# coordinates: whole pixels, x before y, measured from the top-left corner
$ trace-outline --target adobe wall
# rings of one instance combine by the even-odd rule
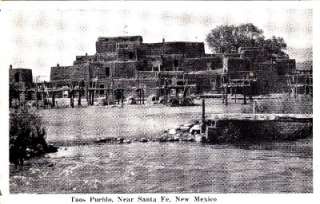
[[[170,55],[163,55],[162,57],[154,56],[147,56],[143,59],[141,59],[138,66],[138,70],[141,71],[158,71],[160,68],[160,71],[187,71],[185,72],[195,71],[214,70],[222,68],[222,59],[219,57],[214,57],[192,58],[185,58],[183,55],[179,54],[172,54]]]
[[[185,59],[182,54],[172,54],[170,55],[164,55],[162,58],[161,71],[178,71],[182,64],[184,59]]]
[[[277,60],[276,61],[277,71],[279,75],[291,74],[295,71],[296,63],[294,59],[286,59],[280,60],[281,59]]]
[[[114,90],[121,89],[125,92],[124,93],[125,98],[131,96],[135,96],[136,94],[136,90],[140,88],[142,88],[145,92],[144,94],[146,99],[149,95],[157,95],[158,93],[158,89],[156,88],[158,85],[158,79],[142,79],[138,80],[134,79],[127,79],[121,78],[123,79],[107,79],[102,81],[98,81],[97,87],[111,88]]]
[[[90,79],[89,70],[89,64],[87,63],[85,64],[83,64],[75,65],[71,67],[69,67],[70,71],[70,79],[77,81],[85,80],[89,80]]]
[[[160,68],[160,71],[163,66],[163,59],[159,56],[147,56],[143,58],[140,58],[137,65],[137,70],[140,71],[159,71]]]
[[[165,42],[163,43],[145,43],[139,46],[138,49],[138,55],[142,57],[150,55],[165,55],[176,54],[180,54],[186,57],[198,57],[203,56],[205,55],[204,44],[205,43],[193,42]]]
[[[187,80],[187,84],[190,85],[197,85],[195,86],[197,87],[193,88],[195,92],[199,94],[200,93],[207,92],[211,90],[216,87],[217,74],[212,74],[211,71],[204,71],[200,73],[185,73],[181,71],[177,71],[175,72],[166,72],[160,73],[158,74],[159,78],[159,85],[164,85],[166,80],[169,84],[173,81],[170,79],[174,78],[174,76],[178,79],[183,79]]]
[[[245,59],[238,58],[232,57],[224,57],[223,60],[223,68],[224,72],[228,72],[231,76],[232,74],[232,78],[237,78],[243,76],[239,73],[243,72],[247,72],[252,70],[252,67],[249,60]]]
[[[111,43],[114,42],[112,43],[124,42],[128,42],[133,43],[140,44],[144,41],[143,40],[142,36],[138,36],[140,35],[136,36],[125,36],[109,37],[99,37],[97,42],[107,42]]]
[[[87,79],[106,79],[110,77],[111,75],[111,68],[105,64],[97,62],[93,63],[90,63],[89,66],[88,70],[89,74],[89,78]]]
[[[274,61],[269,60],[262,63],[260,62],[251,63],[249,59],[233,58],[224,58],[224,70],[227,70],[229,77],[233,79],[239,79],[247,76],[247,72],[251,71],[255,72],[256,80],[255,88],[255,92],[259,94],[280,93],[288,91],[287,74],[291,74],[295,67],[295,60],[291,60],[285,59]]]
[[[141,36],[128,36],[124,37],[102,37],[98,38],[97,42],[96,43],[96,51],[97,53],[110,52],[116,52],[117,47],[119,44],[131,46],[139,45],[141,44],[143,40]]]
[[[244,59],[248,59],[252,61],[253,62],[263,62],[267,60],[271,59],[271,55],[266,51],[263,49],[255,47],[241,47],[240,49],[239,47],[240,58]]]
[[[54,66],[56,67],[51,67],[50,76],[50,81],[69,80],[71,79],[71,70],[73,66]]]
[[[96,42],[96,51],[97,53],[110,52],[116,52],[116,43],[112,42],[110,42],[100,41]]]
[[[117,49],[117,60],[121,61],[130,60],[137,60],[137,53],[135,48],[121,48]]]
[[[76,56],[76,59],[73,64],[76,65],[85,63],[93,61],[96,61],[96,56],[94,55],[85,55],[81,56]]]
[[[271,62],[267,63],[255,64],[257,83],[257,91],[259,94],[276,93],[281,93],[287,91],[288,91],[287,80],[286,74],[279,74],[278,70],[280,65],[273,64]]]
[[[217,88],[212,86],[215,85],[216,77],[217,76],[212,76],[208,74],[204,73],[202,74],[189,74],[184,77],[188,80],[188,84],[196,84],[196,93],[198,94],[211,91],[211,90]]]
[[[19,84],[20,88],[24,88],[33,86],[32,85],[33,79],[32,70],[30,69],[20,68],[12,69],[12,67],[9,71],[9,81],[10,83],[14,83]]]
[[[105,62],[117,60],[117,53],[115,52],[107,52],[103,53],[98,53],[96,54],[97,58],[97,61],[101,62]]]
[[[188,58],[184,59],[179,70],[186,71],[186,72],[199,71],[212,70],[221,69],[222,67],[222,59],[219,57],[207,57],[203,58]]]
[[[136,76],[136,68],[138,63],[135,61],[126,61],[122,62],[120,61],[116,61],[118,62],[107,63],[110,65],[111,69],[111,76],[114,78],[135,78]]]
[[[83,63],[85,64],[80,64],[69,66],[59,66],[51,67],[50,80],[51,81],[57,81],[70,80],[74,81],[89,80],[91,76],[89,72],[89,63]]]
[[[183,55],[179,54],[170,54],[172,55],[154,56],[146,56],[143,58],[140,57],[139,59],[138,68],[137,66],[138,71],[177,71],[183,63],[184,58]]]
[[[142,79],[158,79],[158,72],[150,71],[137,71],[137,78]]]

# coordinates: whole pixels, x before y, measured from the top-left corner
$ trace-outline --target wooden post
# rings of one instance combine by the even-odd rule
[[[74,91],[72,90],[68,93],[70,93],[70,104],[73,109],[74,107]]]
[[[45,109],[46,108],[46,104],[45,97],[44,89],[42,87],[41,97],[43,104],[43,108]]]
[[[228,105],[228,91],[226,86],[225,89],[225,105]]]
[[[298,97],[297,96],[297,85],[296,87],[297,84],[298,82],[299,81],[295,79],[297,78],[294,76],[293,75],[293,79],[294,93],[294,98]],[[296,81],[297,81],[297,82],[296,84]]]
[[[202,121],[205,121],[205,100],[203,97],[202,102]]]
[[[74,90],[72,90],[72,108],[74,108]]]
[[[144,89],[142,89],[142,102],[144,105]]]
[[[243,88],[243,101],[244,99],[243,104],[244,104],[248,103],[246,101],[246,90],[244,85]]]
[[[124,89],[122,89],[121,92],[121,107],[123,107],[124,101]]]
[[[54,108],[55,106],[55,93],[52,89],[52,102],[51,107]]]
[[[89,90],[87,90],[87,106],[90,106],[91,104],[91,94]]]
[[[38,85],[36,84],[35,94],[36,96],[36,108],[38,109],[39,108],[38,103]],[[19,92],[18,95],[19,97]]]
[[[257,102],[255,101],[253,101],[253,114],[256,114],[256,108]]]
[[[164,104],[167,104],[167,90],[165,86],[164,91]]]
[[[94,105],[94,100],[95,94],[95,90],[92,91],[92,96],[91,94],[92,98],[91,101],[91,105]]]
[[[142,100],[141,101],[142,96],[141,93],[141,89],[140,88],[136,91],[138,91],[139,99],[139,104],[141,104]]]
[[[112,86],[111,93],[111,99],[113,105],[114,102],[114,90]]]
[[[164,78],[164,84],[165,82],[164,89],[164,97],[165,95],[164,99],[164,103],[167,104],[168,102],[168,91],[167,84],[168,86],[167,82],[168,83],[166,78]]]
[[[233,86],[231,84],[230,91],[231,96],[233,96]],[[232,100],[232,97],[231,98]]]
[[[108,94],[108,89],[106,87],[105,93],[105,97],[107,105],[109,105]]]
[[[225,101],[225,88],[223,86],[222,95],[222,102],[224,105]]]
[[[86,94],[85,92],[86,96],[87,104],[89,106],[90,105],[89,96],[90,98],[88,87],[88,83],[86,83],[86,92],[85,90]]]
[[[68,93],[70,101],[70,107],[72,107],[72,103],[71,90],[69,90]]]
[[[81,99],[82,91],[79,86],[78,93],[78,106],[81,106]]]
[[[205,100],[203,97],[202,102],[202,121],[201,132],[204,133],[206,128],[205,123]]]

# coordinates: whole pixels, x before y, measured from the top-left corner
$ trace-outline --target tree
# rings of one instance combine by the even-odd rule
[[[272,54],[281,55],[286,55],[283,51],[284,48],[285,50],[287,46],[283,38],[274,36],[273,35],[271,39],[267,39],[262,42],[262,47],[266,49],[266,51]]]
[[[251,23],[241,24],[237,26],[233,25],[222,25],[215,28],[210,31],[206,38],[206,41],[213,52],[218,53],[230,53],[235,52],[241,47],[258,47],[265,48],[271,54],[285,54],[282,50],[286,48],[286,44],[283,38],[273,36],[271,39],[265,39],[265,36],[263,35],[263,31],[256,26]]]

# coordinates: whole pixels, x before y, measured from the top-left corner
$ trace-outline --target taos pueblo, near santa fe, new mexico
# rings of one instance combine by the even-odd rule
[[[179,192],[312,192],[312,163],[303,160],[304,156],[312,159],[312,63],[300,65],[286,53],[265,44],[260,47],[253,38],[244,46],[239,46],[217,49],[215,53],[206,54],[204,42],[168,41],[161,39],[154,43],[143,43],[143,36],[98,37],[96,43],[96,53],[76,56],[72,65],[57,64],[51,68],[49,81],[42,81],[33,76],[32,69],[10,66],[10,163],[10,192],[15,193],[136,193]],[[302,155],[295,157],[299,160],[293,163],[294,155]],[[215,35],[208,35],[207,41]],[[311,165],[309,171],[303,168]]]

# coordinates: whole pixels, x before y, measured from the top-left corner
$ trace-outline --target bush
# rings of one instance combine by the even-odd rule
[[[24,160],[34,156],[38,156],[48,152],[48,146],[45,140],[46,133],[44,128],[42,125],[42,121],[40,116],[35,113],[31,112],[26,109],[17,109],[15,110],[10,110],[10,115],[9,122],[10,120],[9,134],[10,138],[9,139],[10,162],[16,165],[23,165]]]

